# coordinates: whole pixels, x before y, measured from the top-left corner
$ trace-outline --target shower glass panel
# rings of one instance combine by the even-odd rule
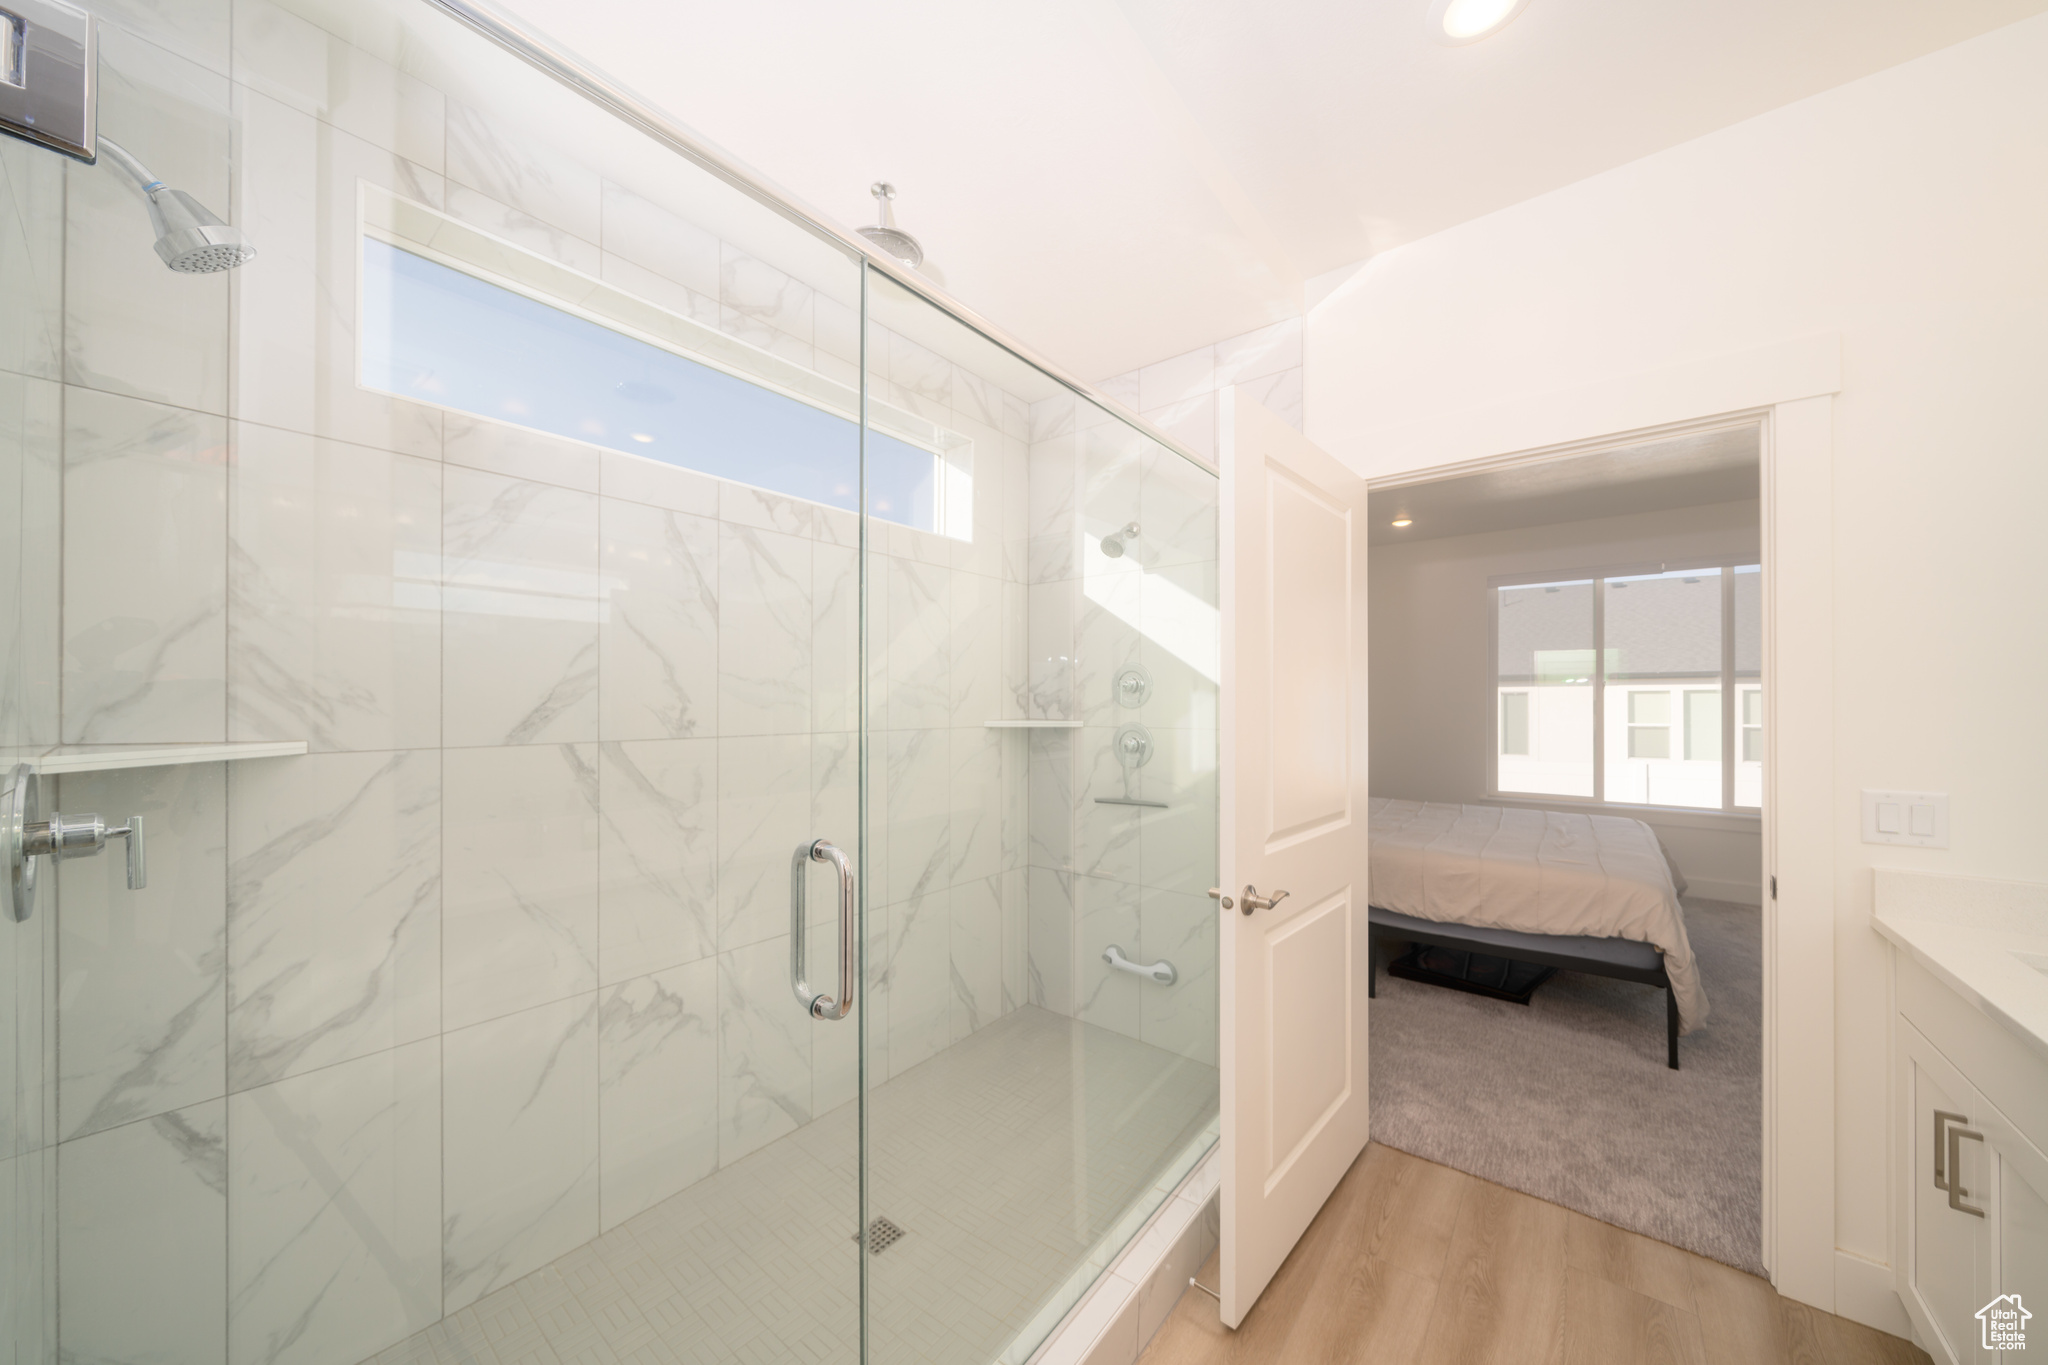
[[[100,5],[100,132],[255,248],[212,274],[167,269],[136,176],[0,137],[0,776],[35,766],[43,810],[147,821],[147,876],[131,890],[120,855],[41,863],[35,913],[0,928],[0,1361],[351,1365],[375,1359],[1023,1360],[1215,1139],[1215,479],[863,261],[859,250],[685,155],[423,0],[190,0],[174,7]],[[858,990],[838,1011],[842,925]],[[1171,983],[1114,968],[1126,963],[1172,963]]]
[[[1217,1121],[1215,908],[1205,895],[1216,873],[1216,479],[897,284],[872,274],[868,288],[868,390],[953,432],[942,537],[872,519],[866,544],[869,777],[865,1152],[867,1360],[1023,1362],[1214,1142]],[[1110,954],[1134,964],[1172,963],[1170,982],[1111,967]],[[1121,555],[1105,553],[1101,539],[1126,528]]]
[[[57,579],[63,375],[61,316],[64,169],[60,158],[23,142],[0,138],[0,393],[0,775],[56,742]],[[53,1359],[56,1346],[56,1242],[55,1041],[50,1029],[52,992],[51,921],[46,915],[15,923],[10,904],[0,911],[0,1361],[28,1365]],[[0,903],[10,902],[8,888],[0,883]]]

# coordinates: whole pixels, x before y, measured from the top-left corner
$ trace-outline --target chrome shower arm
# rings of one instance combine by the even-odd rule
[[[131,153],[119,144],[101,135],[98,139],[99,152],[132,177],[146,195],[164,188],[164,182],[157,178]]]

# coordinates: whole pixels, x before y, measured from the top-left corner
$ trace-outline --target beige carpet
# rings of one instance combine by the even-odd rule
[[[1761,1273],[1760,911],[1755,907],[1686,898],[1688,928],[1712,1007],[1709,1024],[1680,1040],[1680,1071],[1666,1068],[1665,993],[1643,986],[1563,971],[1542,986],[1527,1007],[1381,975],[1370,1021],[1373,1137],[1386,1144],[1755,1273]]]

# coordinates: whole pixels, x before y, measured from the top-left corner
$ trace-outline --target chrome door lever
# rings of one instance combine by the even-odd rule
[[[1286,890],[1275,891],[1270,897],[1262,897],[1257,894],[1255,886],[1247,883],[1241,902],[1244,914],[1249,915],[1257,910],[1274,908],[1291,894]]]
[[[828,1021],[844,1019],[851,1009],[855,998],[856,946],[855,882],[851,860],[845,852],[821,838],[797,846],[791,862],[791,983],[794,994],[813,1018]],[[806,943],[805,880],[808,862],[832,862],[839,876],[839,988],[837,996],[815,992],[806,979]]]
[[[46,856],[59,861],[100,854],[109,838],[120,837],[124,842],[127,887],[131,890],[145,889],[147,875],[145,826],[143,816],[131,816],[125,826],[110,828],[97,813],[68,818],[54,811],[47,820],[40,817],[38,776],[30,766],[17,764],[0,793],[0,860],[5,862],[9,914],[17,922],[26,921],[33,914],[36,884],[36,857]]]

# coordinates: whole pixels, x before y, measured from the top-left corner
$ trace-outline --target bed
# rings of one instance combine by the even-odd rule
[[[1679,898],[1684,886],[1649,825],[1624,817],[1422,802],[1375,796],[1370,803],[1371,929],[1374,969],[1369,991],[1376,993],[1378,946],[1385,941],[1414,941],[1458,951],[1486,953],[1659,986],[1667,991],[1668,1065],[1678,1068],[1678,1038],[1705,1023],[1711,1011],[1689,942]]]

